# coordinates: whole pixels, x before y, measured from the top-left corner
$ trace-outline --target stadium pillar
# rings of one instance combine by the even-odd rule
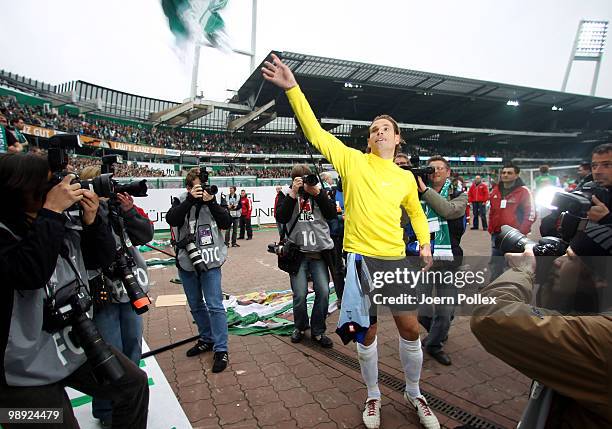
[[[251,39],[250,72],[252,73],[256,66],[255,62],[256,48],[256,38],[257,16],[257,0],[252,0],[252,26]]]
[[[201,46],[196,42],[194,50],[193,67],[192,74],[191,91],[190,95],[192,100],[197,96],[197,84],[199,67],[200,57],[200,52]]]

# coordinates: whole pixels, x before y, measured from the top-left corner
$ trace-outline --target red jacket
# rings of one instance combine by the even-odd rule
[[[490,197],[490,208],[488,230],[491,234],[500,232],[502,225],[508,225],[518,229],[521,233],[526,234],[530,232],[531,226],[534,223],[536,216],[534,205],[532,204],[531,193],[519,177],[509,193],[508,192],[503,199],[498,184],[493,190]],[[505,208],[501,208],[502,201],[505,201]]]
[[[470,187],[468,194],[468,203],[477,202],[485,202],[489,200],[489,194],[488,185],[483,182],[477,185],[474,182]]]
[[[252,205],[250,200],[247,195],[247,197],[242,197],[240,198],[241,204],[241,212],[242,216],[247,217],[251,217],[252,209]]]

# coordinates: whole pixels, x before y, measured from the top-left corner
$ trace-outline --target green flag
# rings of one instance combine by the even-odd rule
[[[215,47],[225,48],[229,47],[228,38],[225,32],[225,23],[220,13],[228,4],[229,0],[161,0],[163,10],[168,20],[169,27],[173,34],[180,40],[191,40],[197,43],[206,40]]]

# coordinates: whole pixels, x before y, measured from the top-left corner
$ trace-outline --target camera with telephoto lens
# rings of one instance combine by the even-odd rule
[[[192,240],[188,241],[185,246],[185,249],[192,264],[194,268],[198,274],[207,271],[207,269],[203,259],[201,251],[197,246],[195,242],[195,236],[193,236]]]
[[[89,180],[81,180],[76,173],[72,173],[67,170],[69,162],[69,150],[73,150],[81,145],[78,135],[63,134],[54,136],[49,139],[48,157],[48,161],[52,174],[50,182],[51,187],[59,183],[69,174],[73,174],[75,177],[71,183],[79,183],[83,189],[88,189],[96,193],[99,197],[112,198],[116,197],[116,194],[125,192],[135,197],[142,197],[147,196],[147,190],[146,179],[136,182],[124,185],[112,179],[114,172],[113,164],[118,162],[119,157],[116,155],[110,155],[102,157],[101,175]]]
[[[127,242],[125,238],[126,233],[121,215],[121,205],[118,199],[114,198],[109,201],[109,218],[112,229],[119,239],[116,250],[114,262],[105,271],[110,279],[120,279],[120,280],[126,291],[133,309],[139,315],[148,311],[148,306],[151,302],[148,296],[143,290],[137,281],[132,270],[136,265],[133,257],[129,254]]]
[[[543,237],[537,242],[533,241],[528,238],[518,230],[508,225],[501,225],[501,231],[496,239],[496,248],[503,253],[523,253],[527,245],[533,245],[533,252],[535,256],[562,256],[567,251],[568,243],[561,238],[552,236]]]
[[[411,166],[405,165],[399,166],[403,169],[412,172],[412,173],[416,180],[417,177],[421,177],[425,185],[428,186],[429,184],[429,175],[435,172],[434,168],[430,166],[423,167],[419,167],[420,159],[418,155],[415,155],[410,157]]]
[[[568,243],[575,236],[577,232],[582,231],[586,226],[588,222],[587,213],[592,205],[592,199],[594,195],[608,207],[610,202],[610,197],[608,189],[600,186],[594,182],[587,182],[578,189],[572,192],[561,191],[554,194],[551,205],[554,209],[550,214],[542,219],[540,230],[541,236],[550,236],[559,237]]]
[[[200,171],[198,177],[200,180],[201,185],[202,189],[208,193],[210,195],[216,195],[218,191],[218,187],[216,185],[212,185],[208,184],[209,178],[209,174],[207,170],[207,167],[203,165],[202,164],[199,168]]]
[[[116,197],[116,194],[123,193],[127,193],[134,197],[146,197],[147,195],[148,188],[146,184],[147,180],[143,178],[143,180],[126,184],[122,184],[115,180],[112,180],[113,186],[113,190],[112,197]],[[114,175],[115,171],[114,164],[122,163],[122,159],[120,155],[106,155],[101,158],[102,162],[101,171],[102,175],[109,174]]]
[[[103,340],[93,321],[89,317],[87,312],[91,306],[92,300],[86,288],[78,285],[77,281],[76,281],[58,290],[46,300],[43,309],[43,329],[51,334],[58,332],[66,327],[71,325],[72,329],[69,335],[74,344],[83,348],[86,356],[93,369],[94,373],[99,380],[117,381],[123,377],[124,370],[120,362]]]
[[[277,243],[275,242],[267,245],[267,251],[270,253],[275,254],[282,257],[282,256],[286,256],[289,252],[289,245],[285,242],[281,242]]]
[[[79,183],[82,188],[91,190],[101,197],[106,197],[110,198],[114,193],[114,184],[111,178],[113,174],[103,174],[91,180],[82,180],[74,173],[67,171],[69,160],[69,150],[73,150],[77,147],[82,147],[78,135],[63,134],[54,136],[49,139],[48,156],[48,161],[52,176],[49,182],[50,187],[54,186],[61,182],[69,173],[75,176],[71,183]]]

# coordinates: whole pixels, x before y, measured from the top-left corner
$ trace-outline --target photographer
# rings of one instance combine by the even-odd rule
[[[230,186],[230,193],[226,196],[227,208],[230,214],[232,222],[231,226],[228,228],[225,234],[225,245],[229,247],[230,245],[230,237],[231,239],[231,247],[241,247],[237,243],[237,231],[238,225],[240,221],[241,215],[241,203],[240,198],[236,192],[236,186]]]
[[[437,155],[428,159],[428,165],[434,169],[434,173],[429,175],[430,186],[426,186],[422,178],[417,175],[417,182],[424,210],[429,222],[434,261],[433,270],[448,271],[455,269],[462,264],[463,252],[460,246],[461,237],[465,231],[464,217],[469,198],[464,192],[456,190],[452,187],[450,176],[450,166],[447,160],[441,156]],[[432,305],[420,305],[418,321],[427,330],[428,335],[424,342],[425,350],[437,361],[444,365],[451,365],[451,360],[447,353],[443,351],[443,344],[447,339],[454,312],[454,305],[436,304],[432,310]],[[421,284],[421,292],[428,296],[433,296],[433,287],[436,287],[436,296],[452,297],[456,300],[457,288],[452,284]]]
[[[113,428],[146,428],[149,393],[146,374],[118,351],[98,342],[92,323],[86,315],[81,314],[69,324],[55,328],[59,315],[73,315],[74,307],[67,309],[64,303],[83,298],[87,293],[87,270],[110,265],[115,251],[109,227],[97,213],[99,204],[97,195],[72,182],[75,176],[68,174],[58,183],[50,180],[51,175],[47,159],[36,155],[22,154],[0,154],[0,193],[12,204],[6,204],[0,214],[0,273],[3,283],[0,314],[4,315],[0,333],[2,359],[0,363],[0,402],[3,407],[63,408],[63,423],[47,426],[57,428],[79,428],[64,388],[70,386],[92,396],[114,401]],[[82,208],[82,223],[65,212],[76,203]],[[4,424],[4,428],[32,426]],[[74,343],[75,338],[83,348]]]
[[[312,186],[303,182],[303,177],[311,174],[310,168],[304,164],[298,164],[291,169],[292,186],[288,194],[282,201],[276,214],[277,221],[286,227],[288,241],[299,246],[301,260],[298,273],[289,275],[293,294],[293,308],[295,329],[291,337],[293,344],[301,341],[309,324],[307,312],[308,272],[312,276],[315,295],[311,318],[311,337],[313,341],[326,348],[333,347],[333,342],[325,334],[329,295],[329,271],[333,271],[333,252],[334,244],[330,236],[329,226],[326,221],[336,217],[336,206],[329,198],[328,194],[317,185]]]
[[[585,184],[585,183],[589,182],[593,180],[591,169],[591,162],[585,161],[580,163],[577,170],[577,179],[576,187],[578,188]]]
[[[592,155],[591,167],[592,171],[592,178],[595,183],[608,191],[608,201],[602,201],[594,195],[592,199],[592,206],[587,214],[590,221],[602,224],[612,224],[612,214],[609,212],[612,205],[612,198],[610,198],[609,193],[612,189],[612,143],[607,143],[598,146],[593,150]],[[576,190],[581,190],[585,183],[581,183]]]
[[[118,273],[108,270],[96,270],[91,273],[96,280],[91,280],[92,285],[103,283],[99,288],[92,288],[93,299],[99,304],[94,306],[93,320],[104,340],[126,355],[131,361],[138,365],[140,361],[142,352],[142,318],[132,307],[130,299]],[[112,227],[114,247],[121,249],[122,241],[119,236],[121,232],[114,224],[109,210],[115,210],[119,218],[114,221],[123,223],[123,242],[132,244],[126,249],[136,265],[130,269],[145,294],[149,289],[148,274],[145,260],[135,246],[145,244],[152,240],[154,235],[154,227],[143,211],[135,205],[132,196],[126,193],[116,195],[116,200],[112,199],[101,198],[99,216],[107,220]],[[94,397],[92,404],[93,416],[101,421],[103,427],[110,427],[112,420],[112,402]],[[90,179],[100,176],[101,172],[100,166],[90,166],[83,169],[80,175],[81,179]]]
[[[471,323],[472,331],[487,351],[537,382],[520,425],[526,428],[597,428],[612,427],[612,408],[610,390],[612,371],[609,360],[612,352],[612,302],[610,298],[612,274],[609,264],[612,248],[609,239],[612,235],[612,225],[591,225],[574,237],[565,255],[556,259],[550,277],[554,289],[562,292],[568,290],[576,295],[598,296],[597,304],[584,315],[563,315],[554,310],[533,306],[536,259],[531,247],[527,247],[524,253],[511,253],[506,255],[511,268],[482,290],[482,296],[495,299],[495,303],[475,306]]]
[[[172,230],[176,254],[176,264],[193,317],[198,327],[200,338],[196,344],[185,353],[190,357],[205,352],[214,351],[214,359],[212,371],[216,373],[223,371],[229,362],[227,317],[223,302],[223,296],[221,284],[221,267],[225,261],[227,253],[223,235],[220,230],[230,228],[232,221],[229,212],[218,204],[214,196],[205,190],[202,185],[209,178],[198,168],[191,168],[185,179],[187,192],[174,199],[171,207],[167,213],[166,219]]]

